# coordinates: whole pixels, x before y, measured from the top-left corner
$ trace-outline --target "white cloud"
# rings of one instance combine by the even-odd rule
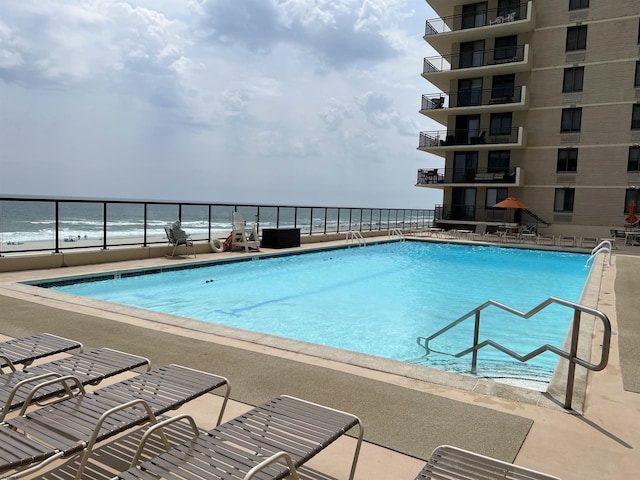
[[[440,162],[415,150],[424,121],[418,114],[420,95],[430,88],[420,77],[425,12],[413,12],[411,0],[190,0],[186,2],[160,0],[23,0],[0,3],[0,95],[7,100],[0,111],[0,122],[11,127],[0,130],[3,170],[0,186],[2,193],[97,196],[164,200],[169,184],[171,196],[190,200],[374,206],[422,207],[431,205],[440,194],[413,187],[416,169]],[[32,171],[47,172],[41,179],[33,179]],[[393,192],[381,199],[380,192]]]

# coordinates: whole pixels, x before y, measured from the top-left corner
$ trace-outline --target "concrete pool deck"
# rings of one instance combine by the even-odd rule
[[[187,324],[156,323],[153,318],[133,315],[126,311],[103,310],[94,305],[36,293],[32,288],[16,284],[22,281],[139,268],[215,259],[218,254],[201,255],[196,259],[156,259],[50,270],[5,273],[0,275],[0,304],[11,306],[11,310],[3,309],[3,316],[10,312],[13,318],[4,321],[0,333],[11,336],[33,333],[31,329],[46,325],[46,330],[56,334],[62,329],[58,327],[68,316],[65,311],[113,321],[104,329],[114,333],[109,339],[118,338],[119,325],[124,324],[227,346],[246,356],[258,353],[290,360],[304,368],[321,367],[359,378],[373,379],[395,388],[436,396],[450,403],[452,410],[440,427],[418,432],[404,425],[402,432],[388,431],[389,436],[407,437],[407,442],[422,444],[418,454],[381,447],[375,443],[366,443],[355,478],[412,480],[423,465],[431,446],[447,442],[446,425],[468,431],[469,438],[491,430],[474,429],[473,421],[453,409],[461,403],[473,407],[480,407],[504,415],[506,421],[513,415],[533,422],[523,441],[517,434],[511,439],[501,424],[494,426],[494,436],[499,436],[507,444],[513,444],[516,464],[555,475],[564,479],[633,478],[640,469],[640,457],[636,450],[640,445],[640,395],[623,389],[618,358],[616,306],[625,302],[625,298],[616,298],[615,281],[617,263],[626,261],[640,253],[639,247],[622,247],[614,252],[612,266],[604,268],[598,295],[598,308],[611,319],[614,333],[609,364],[603,372],[590,373],[586,389],[586,400],[580,412],[567,412],[556,406],[523,401],[476,390],[429,382],[405,375],[379,371],[376,366],[322,359],[309,353],[279,345],[257,344],[250,339],[245,340],[194,330]],[[315,466],[331,475],[344,476],[350,450],[338,448],[318,457]],[[248,408],[248,404],[234,402],[225,415],[227,419]],[[130,350],[141,339],[121,339],[121,345],[97,345]],[[40,320],[38,327],[19,321],[21,313],[23,318],[37,314]],[[90,342],[100,342],[100,332],[83,332]],[[393,417],[394,406],[390,403],[382,415]],[[484,443],[491,443],[490,435],[474,440]],[[416,411],[415,417],[427,416],[432,412]],[[205,428],[211,419],[202,414]],[[233,389],[235,377],[229,375]],[[341,443],[349,447],[350,438]],[[277,385],[276,378],[270,380]]]

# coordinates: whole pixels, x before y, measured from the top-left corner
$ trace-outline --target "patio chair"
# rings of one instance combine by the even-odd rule
[[[354,415],[290,396],[279,396],[207,432],[195,433],[194,438],[171,449],[120,474],[117,478],[122,480],[171,478],[175,479],[198,478],[218,478],[251,479],[260,471],[260,479],[298,478],[296,470],[302,468],[304,464],[354,427],[358,427],[357,442],[349,476],[350,480],[354,478],[358,458],[363,436],[363,429],[360,420]],[[146,434],[134,458],[135,463],[145,447],[144,442],[153,433],[153,429],[161,429],[173,422],[183,420],[184,416],[171,419],[152,427]],[[196,470],[202,475],[189,476]]]
[[[575,247],[576,245],[576,237],[574,236],[564,236],[560,235],[557,240],[559,246]]]
[[[58,459],[81,455],[75,479],[81,479],[93,449],[98,443],[139,425],[147,423],[157,423],[156,416],[166,412],[178,408],[189,401],[222,387],[226,388],[218,420],[220,424],[229,395],[229,386],[227,378],[177,365],[170,365],[153,370],[85,394],[80,384],[76,385],[84,393],[5,421],[0,426],[0,443],[3,447],[0,457],[0,474],[13,471],[7,478],[15,478],[30,475]]]
[[[46,381],[73,375],[82,385],[96,385],[105,379],[127,371],[146,366],[147,372],[150,368],[150,362],[146,358],[106,348],[96,350],[78,354],[54,361],[30,367],[20,371],[16,371],[0,375],[0,422],[11,411],[21,407],[25,407],[35,402],[41,403],[45,400],[57,401],[64,394],[71,396],[71,391],[67,389],[68,383],[63,380],[57,383],[48,383],[44,388],[38,388],[39,384]]]
[[[82,343],[62,337],[46,333],[42,333],[0,342],[0,373],[6,368],[15,371],[17,365],[28,366],[35,360],[56,354],[76,350],[82,352],[83,348]]]
[[[247,252],[251,250],[258,250],[260,245],[256,224],[254,223],[248,228],[242,214],[238,212],[233,212],[232,231],[232,240],[231,247],[232,249],[237,248],[243,249]]]
[[[175,251],[179,245],[184,245],[188,255],[188,248],[191,247],[195,259],[196,256],[194,244],[189,234],[186,233],[181,227],[181,223],[179,220],[168,226],[165,227],[165,232],[167,236],[169,242],[169,246],[173,246],[171,257],[175,257]]]
[[[554,476],[515,465],[489,457],[448,445],[443,445],[436,448],[427,462],[415,480],[482,480],[487,479],[522,480],[561,480]]]
[[[482,240],[486,233],[487,228],[487,224],[485,223],[478,223],[474,231],[468,234],[468,238],[471,240]]]

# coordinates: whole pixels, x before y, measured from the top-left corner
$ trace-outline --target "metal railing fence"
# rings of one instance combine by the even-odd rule
[[[210,242],[213,238],[225,238],[231,232],[233,212],[240,212],[248,223],[257,223],[260,233],[263,228],[299,228],[302,235],[342,234],[352,230],[388,232],[391,228],[407,229],[433,226],[434,209],[414,209],[265,205],[220,203],[180,202],[15,197],[0,197],[0,255],[11,253],[42,252],[94,248],[107,249],[111,247],[138,246],[166,243],[164,227],[177,220],[181,221],[183,229],[189,233],[194,241]]]

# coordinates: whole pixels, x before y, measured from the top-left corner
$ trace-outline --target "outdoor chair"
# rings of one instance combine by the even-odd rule
[[[106,348],[74,355],[50,362],[28,367],[21,371],[15,371],[0,375],[0,421],[4,419],[7,413],[20,407],[24,409],[35,402],[41,403],[45,400],[55,401],[60,399],[62,395],[66,393],[70,395],[71,391],[67,390],[69,383],[74,384],[75,382],[66,382],[65,377],[72,376],[84,386],[89,385],[96,385],[105,379],[127,371],[142,367],[150,368],[150,362],[146,358]],[[46,381],[47,385],[40,388],[39,385]],[[47,382],[58,378],[60,382]]]
[[[171,257],[174,257],[176,249],[180,245],[184,245],[186,249],[187,255],[189,247],[191,247],[195,259],[196,255],[194,244],[193,241],[189,235],[181,228],[181,223],[179,220],[168,226],[165,227],[165,232],[167,236],[169,243],[169,247],[173,246]]]
[[[237,248],[243,249],[247,252],[251,250],[258,250],[260,245],[256,224],[254,223],[249,227],[247,226],[242,214],[238,212],[233,212],[232,231],[232,240],[231,247],[232,249]]]
[[[561,480],[557,477],[532,470],[452,446],[443,445],[436,448],[427,462],[415,480],[478,480],[493,479],[516,480]]]
[[[4,445],[0,457],[0,474],[13,478],[32,474],[57,459],[68,458],[81,454],[75,479],[81,479],[93,449],[98,443],[137,426],[148,423],[157,423],[157,416],[171,410],[178,408],[189,401],[222,387],[227,387],[218,418],[220,424],[229,395],[229,385],[226,378],[177,365],[168,365],[98,389],[90,393],[85,393],[81,385],[77,385],[82,394],[7,420],[0,424],[0,445]]]
[[[562,246],[575,247],[576,245],[576,237],[574,236],[562,236],[562,235],[558,237],[558,246]]]
[[[56,354],[76,350],[82,352],[83,348],[82,343],[72,340],[47,333],[42,333],[0,342],[0,373],[6,368],[15,371],[17,365],[28,366],[35,360]]]
[[[487,224],[485,223],[478,223],[474,231],[468,234],[468,238],[471,240],[482,240],[484,237],[486,233],[487,228]]]
[[[279,396],[207,432],[198,432],[194,421],[194,438],[171,449],[120,474],[117,478],[122,480],[171,478],[176,479],[209,478],[214,479],[248,479],[256,477],[267,479],[299,478],[296,470],[305,471],[304,464],[354,427],[358,427],[357,440],[349,477],[353,480],[363,436],[363,429],[360,420],[354,415],[290,396]],[[134,458],[134,463],[145,449],[145,439],[152,434],[154,429],[161,429],[174,422],[183,420],[187,416],[178,416],[153,426],[146,434]]]

